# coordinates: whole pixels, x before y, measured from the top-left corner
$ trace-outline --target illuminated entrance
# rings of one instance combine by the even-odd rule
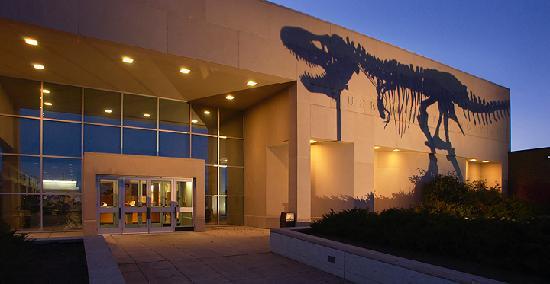
[[[167,232],[188,229],[193,227],[193,199],[194,179],[168,178],[140,177],[97,176],[97,215],[99,233],[138,233]]]

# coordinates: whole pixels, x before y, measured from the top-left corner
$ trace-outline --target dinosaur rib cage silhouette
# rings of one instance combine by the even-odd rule
[[[340,97],[343,90],[348,88],[348,83],[353,74],[364,74],[376,88],[377,95],[376,104],[380,117],[385,123],[385,128],[392,120],[396,126],[398,133],[402,138],[409,126],[417,122],[426,139],[425,143],[430,149],[428,170],[425,177],[433,176],[438,173],[437,159],[435,155],[437,149],[447,151],[447,158],[452,164],[457,175],[463,177],[449,137],[449,119],[456,123],[464,136],[464,131],[456,113],[456,107],[461,108],[465,120],[472,122],[476,125],[481,124],[485,125],[493,123],[509,115],[509,101],[486,101],[473,93],[451,73],[404,64],[394,60],[383,60],[368,53],[361,44],[356,44],[348,38],[344,39],[336,34],[328,35],[317,35],[299,27],[283,27],[280,34],[282,42],[298,60],[304,62],[311,67],[319,67],[325,70],[323,74],[316,75],[306,72],[300,76],[300,80],[310,92],[322,93],[336,100],[337,112],[337,138],[341,141],[341,120]],[[428,107],[437,104],[438,122],[433,135],[430,131],[428,123],[429,119]],[[445,140],[440,138],[439,131],[443,123]]]

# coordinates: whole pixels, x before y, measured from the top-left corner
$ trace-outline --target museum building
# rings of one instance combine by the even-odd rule
[[[466,180],[483,180],[507,190],[508,154],[510,148],[509,89],[400,48],[319,19],[265,1],[253,0],[144,0],[75,0],[0,1],[0,182],[0,219],[18,231],[63,231],[80,230],[87,234],[203,230],[206,225],[243,225],[268,228],[279,226],[281,212],[293,212],[298,222],[311,222],[329,211],[357,207],[379,211],[390,207],[407,206],[413,202],[411,176],[416,175],[428,179],[434,175],[452,173]]]

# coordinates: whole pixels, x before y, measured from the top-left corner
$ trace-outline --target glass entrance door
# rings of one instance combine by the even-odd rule
[[[97,216],[99,233],[138,233],[165,232],[193,227],[193,203],[194,179],[153,178],[139,177],[101,176],[97,178],[98,194]]]

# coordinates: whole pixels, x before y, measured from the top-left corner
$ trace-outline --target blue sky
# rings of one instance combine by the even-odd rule
[[[550,147],[550,0],[383,0],[270,0],[273,2],[349,28],[444,63],[464,71],[486,79],[511,89],[512,151],[538,147]]]

